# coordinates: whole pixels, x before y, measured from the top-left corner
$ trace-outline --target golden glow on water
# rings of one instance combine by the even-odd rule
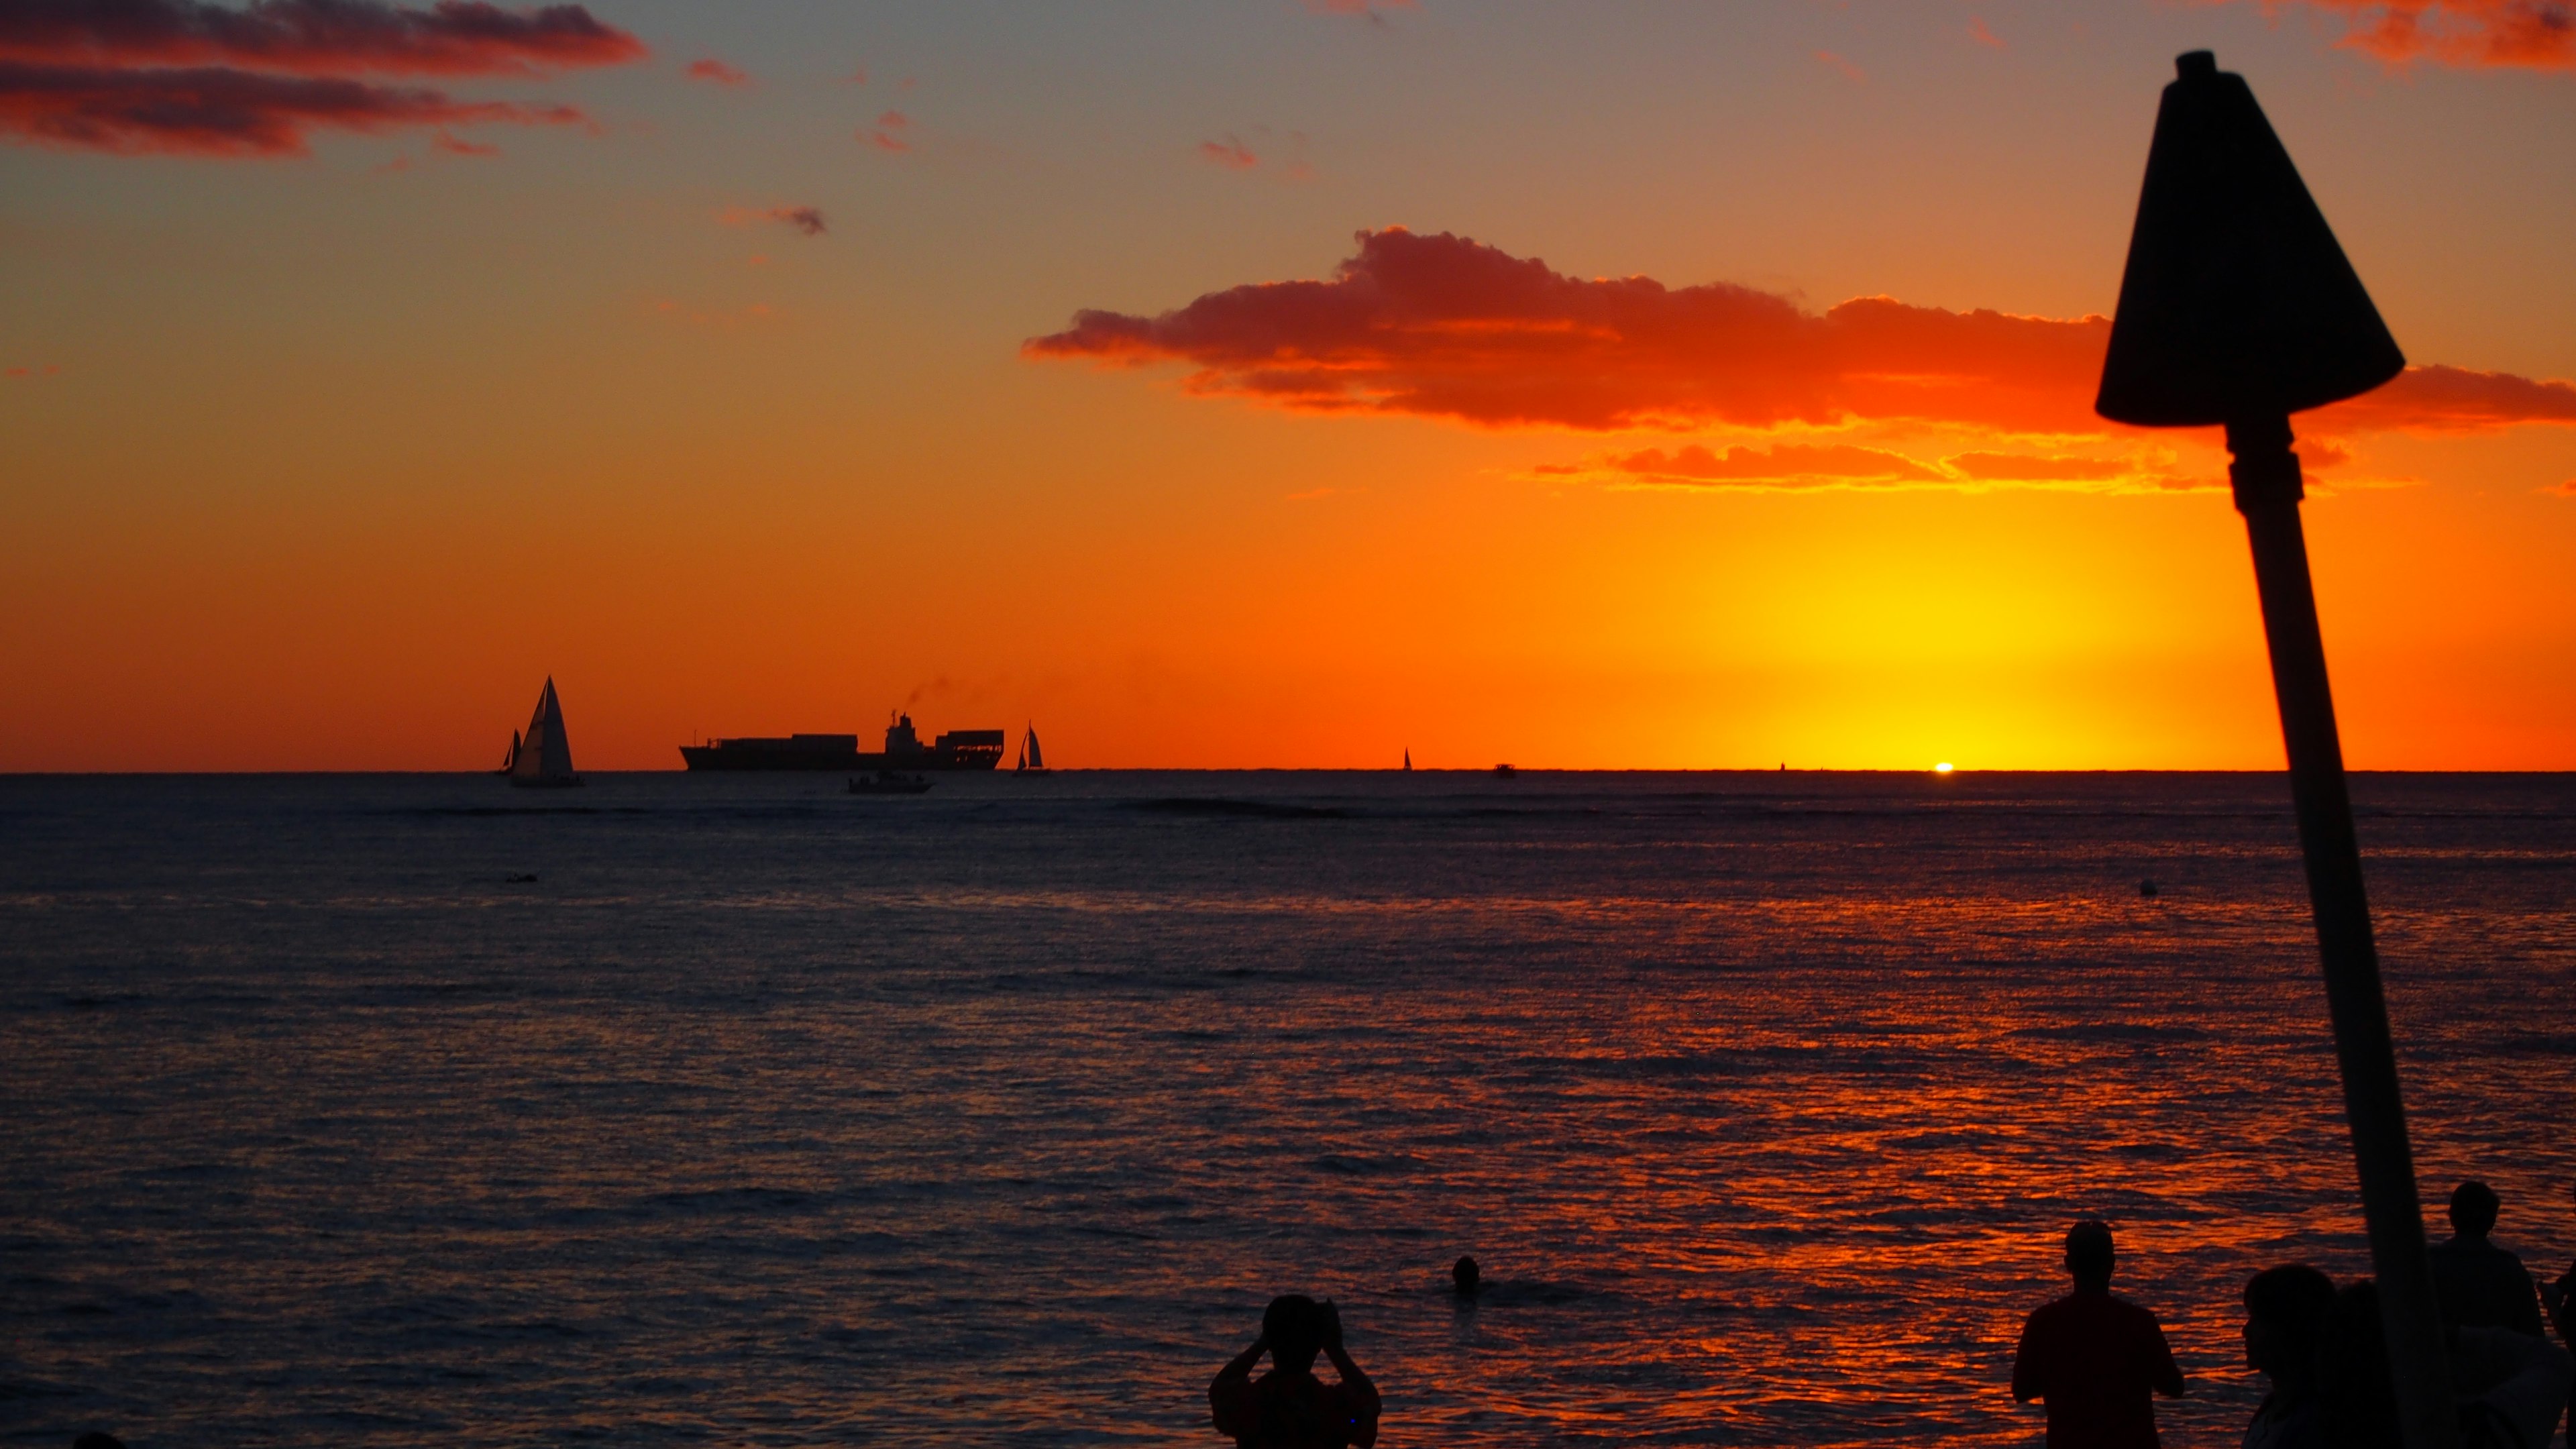
[[[2257,1392],[2240,1368],[2236,1291],[2253,1268],[2297,1256],[2345,1277],[2363,1263],[2290,823],[2273,780],[1912,772],[1879,776],[1082,776],[962,782],[889,810],[785,781],[595,780],[581,803],[533,812],[486,781],[30,782],[1,786],[22,831],[0,843],[0,917],[22,957],[6,987],[9,1196],[24,1227],[0,1246],[23,1289],[0,1308],[36,1374],[121,1413],[137,1439],[199,1443],[256,1422],[266,1443],[446,1444],[462,1431],[668,1444],[714,1438],[1206,1442],[1203,1388],[1276,1291],[1332,1294],[1405,1442],[2028,1443],[2039,1420],[2003,1387],[2022,1314],[2060,1290],[2056,1240],[2070,1218],[2099,1213],[2121,1233],[2120,1286],[2162,1314],[2194,1391],[2161,1413],[2169,1446],[2234,1445]],[[2356,786],[2422,1169],[2436,1189],[2474,1172],[2506,1194],[2505,1240],[2545,1258],[2560,1251],[2576,1051],[2553,1011],[2576,976],[2576,799],[2565,782],[2362,780]],[[1491,1288],[1470,1308],[1445,1291],[1458,1252],[1480,1257]]]

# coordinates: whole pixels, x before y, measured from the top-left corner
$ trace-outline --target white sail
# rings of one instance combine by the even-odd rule
[[[520,742],[509,774],[514,785],[575,785],[582,782],[573,765],[564,720],[553,680],[548,676],[528,726]]]

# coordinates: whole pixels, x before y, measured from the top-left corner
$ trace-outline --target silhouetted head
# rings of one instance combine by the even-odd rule
[[[1275,1363],[1281,1368],[1308,1370],[1321,1350],[1323,1337],[1322,1309],[1316,1300],[1300,1293],[1275,1297],[1264,1313],[1263,1331]]]
[[[2454,1230],[2466,1237],[2485,1238],[2492,1231],[2500,1210],[2500,1198],[2482,1181],[2470,1180],[2460,1183],[2451,1196],[2448,1211]]]
[[[1475,1295],[1481,1288],[1481,1268],[1474,1256],[1460,1256],[1452,1266],[1452,1279],[1455,1292],[1460,1295]]]
[[[113,1435],[98,1430],[80,1434],[73,1442],[72,1449],[126,1449],[125,1445]]]
[[[2274,1376],[2302,1375],[2312,1370],[2334,1310],[2336,1295],[2331,1279],[2306,1263],[2271,1267],[2254,1275],[2243,1290],[2247,1315],[2244,1336],[2247,1366]]]
[[[2115,1256],[2112,1233],[2107,1224],[2095,1219],[2086,1219],[2072,1225],[2065,1237],[2066,1267],[2080,1288],[2106,1289],[2112,1274]]]

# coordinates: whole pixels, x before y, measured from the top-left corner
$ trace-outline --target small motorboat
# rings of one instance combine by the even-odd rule
[[[890,770],[880,770],[869,776],[850,777],[847,782],[848,793],[870,795],[916,795],[928,792],[933,784],[923,776]]]

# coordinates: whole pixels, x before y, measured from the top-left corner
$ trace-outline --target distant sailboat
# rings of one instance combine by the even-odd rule
[[[563,717],[553,680],[548,676],[524,736],[516,734],[504,772],[515,787],[570,787],[584,783],[573,767]]]
[[[1025,732],[1014,772],[1040,774],[1047,773],[1039,741],[1032,724]]]
[[[1413,768],[1409,752],[1409,746],[1404,750],[1402,770],[1406,772],[1411,772]]]

